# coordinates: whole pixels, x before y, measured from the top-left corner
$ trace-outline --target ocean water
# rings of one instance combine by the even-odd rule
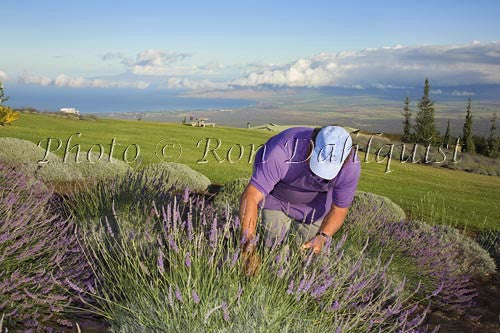
[[[146,89],[142,90],[130,89],[61,88],[19,85],[5,87],[10,98],[7,104],[12,107],[32,107],[44,111],[58,111],[63,107],[73,107],[85,114],[119,112],[151,112],[185,110],[229,109],[255,105],[256,101],[243,99],[203,98],[183,97],[163,90],[153,89]]]

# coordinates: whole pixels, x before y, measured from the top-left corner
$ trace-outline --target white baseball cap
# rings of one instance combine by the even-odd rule
[[[344,162],[347,158],[352,148],[352,139],[347,131],[343,128],[339,126],[326,126],[319,131],[314,142],[314,148],[311,154],[309,163],[311,171],[319,177],[330,180],[336,177],[340,170]]]

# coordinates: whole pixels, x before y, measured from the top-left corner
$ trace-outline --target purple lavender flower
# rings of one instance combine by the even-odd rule
[[[174,306],[173,301],[172,289],[170,285],[169,288],[168,297],[167,295],[169,305],[172,307]]]
[[[230,319],[229,314],[229,310],[227,305],[225,301],[223,301],[221,305],[221,306],[223,313],[223,318],[227,323]]]
[[[213,219],[212,226],[210,232],[209,238],[210,244],[211,247],[214,248],[216,247],[217,239],[217,218],[216,215]]]
[[[199,296],[198,295],[194,289],[192,291],[192,298],[195,304],[199,304],[200,300]]]
[[[243,292],[243,288],[240,286],[239,285],[238,290],[236,296],[237,301],[239,301],[241,297]]]
[[[114,237],[114,234],[108,219],[106,215],[105,217],[105,221],[108,233],[113,237]]]
[[[339,300],[335,300],[333,304],[330,306],[330,310],[334,311],[340,309],[340,305],[338,301]]]
[[[294,285],[294,280],[292,279],[289,284],[288,286],[287,293],[287,294],[291,294],[293,293]]]
[[[176,299],[180,302],[182,303],[182,295],[180,290],[178,286],[176,284],[175,295]]]
[[[176,243],[171,234],[169,234],[168,237],[168,241],[169,245],[175,252],[176,253],[180,252],[179,251],[179,249]]]
[[[280,278],[282,278],[284,276],[285,270],[283,266],[280,266],[280,267],[277,272],[277,276]]]
[[[192,214],[188,214],[187,221],[187,229],[188,239],[190,242],[193,238],[193,229],[192,218]]]
[[[189,198],[190,191],[188,187],[185,187],[182,200],[185,202],[188,202]]]
[[[230,267],[234,267],[236,264],[238,260],[239,256],[240,249],[238,247],[234,252],[230,265]]]
[[[165,271],[164,264],[164,257],[163,253],[160,248],[158,252],[157,265],[158,269],[161,274],[163,275]]]
[[[185,263],[186,267],[189,267],[187,268],[191,267],[191,259],[190,254],[188,251],[185,256]]]

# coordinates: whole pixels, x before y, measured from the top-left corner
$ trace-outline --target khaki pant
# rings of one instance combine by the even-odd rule
[[[315,236],[319,229],[322,221],[318,220],[311,224],[306,224],[291,218],[281,211],[262,209],[262,221],[264,228],[264,239],[268,239],[269,236],[272,241],[282,238],[282,233],[285,233],[285,237],[292,235],[295,237],[296,242],[300,245],[310,240]]]

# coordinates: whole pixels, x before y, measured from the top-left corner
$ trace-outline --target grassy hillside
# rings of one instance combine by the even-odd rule
[[[186,164],[206,175],[215,183],[222,183],[241,177],[249,176],[252,166],[248,161],[250,153],[250,143],[257,147],[273,134],[264,131],[241,129],[226,127],[204,128],[195,128],[178,124],[104,119],[90,120],[76,120],[44,115],[22,114],[20,118],[14,125],[0,128],[0,137],[15,137],[37,142],[48,137],[57,138],[63,141],[63,146],[54,153],[63,156],[66,141],[71,134],[81,133],[81,137],[73,136],[72,144],[80,143],[82,150],[87,150],[92,144],[102,144],[108,154],[112,138],[116,138],[114,157],[121,160],[124,149],[131,144],[139,144],[142,163],[153,163],[159,161],[154,152],[161,154],[163,145],[169,145],[165,151],[167,155],[178,156],[180,151],[178,146],[172,149],[171,143],[178,143],[182,148],[180,157],[167,160]],[[476,229],[491,228],[500,230],[500,210],[497,205],[500,200],[500,177],[490,177],[458,171],[433,168],[418,165],[402,164],[392,161],[392,173],[384,174],[384,165],[373,162],[362,164],[362,176],[359,189],[374,192],[388,197],[400,205],[408,212],[435,222],[454,223]],[[221,140],[221,147],[217,150],[224,161],[219,163],[212,154],[207,155],[207,163],[197,163],[203,156],[207,138],[214,138],[210,146],[215,149],[217,137]],[[232,163],[227,160],[227,150],[236,143],[244,146],[244,156],[238,161],[239,150],[236,146],[231,153]],[[132,146],[129,150],[129,159],[133,159],[136,150]],[[203,140],[197,148],[196,144],[199,140]],[[157,148],[155,145],[164,140]]]

